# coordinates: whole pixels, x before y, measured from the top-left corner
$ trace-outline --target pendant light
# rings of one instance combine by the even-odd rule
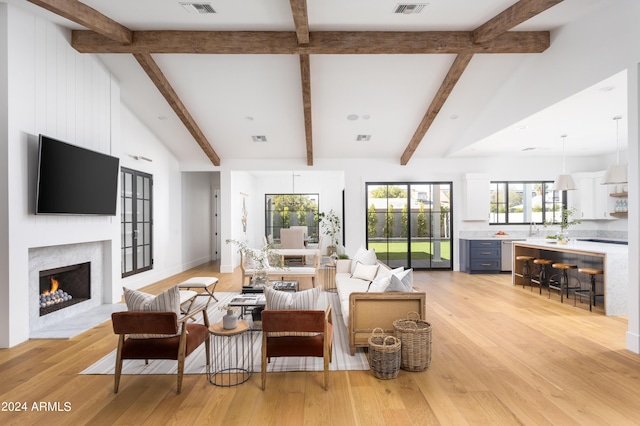
[[[609,184],[613,184],[628,183],[628,164],[619,164],[619,141],[618,137],[619,133],[619,120],[623,117],[619,116],[612,117],[616,122],[616,164],[610,166],[606,172],[601,184],[605,185]]]
[[[558,175],[554,183],[553,190],[558,191],[575,190],[576,186],[572,177],[570,174],[566,174],[565,169],[565,139],[567,135],[561,135],[562,141],[562,174]]]

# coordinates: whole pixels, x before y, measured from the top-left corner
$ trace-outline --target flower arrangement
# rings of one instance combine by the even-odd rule
[[[577,211],[576,207],[567,208],[561,207],[560,209],[561,217],[559,222],[560,230],[556,236],[556,238],[560,244],[565,244],[569,241],[568,234],[568,229],[570,226],[579,224],[582,222],[578,219],[572,219],[573,214]],[[554,225],[553,221],[548,221],[544,223],[545,227],[550,225]]]
[[[247,259],[251,259],[255,264],[256,269],[268,269],[269,266],[282,267],[281,257],[273,251],[273,246],[269,244],[261,248],[253,248],[248,246],[246,242],[233,239],[227,239],[225,243],[238,245],[238,249]]]
[[[225,305],[221,306],[218,306],[218,310],[223,311],[230,312],[230,311],[234,313],[237,312],[238,308],[233,306]]]

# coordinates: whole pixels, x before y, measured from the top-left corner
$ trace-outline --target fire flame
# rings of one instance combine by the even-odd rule
[[[51,289],[47,292],[45,291],[44,295],[48,294],[53,293],[57,291],[59,286],[59,282],[54,278],[52,278],[50,279],[51,283]]]

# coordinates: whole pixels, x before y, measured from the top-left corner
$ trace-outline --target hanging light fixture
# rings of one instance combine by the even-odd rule
[[[619,116],[612,117],[616,122],[616,164],[612,165],[608,168],[604,177],[601,183],[604,185],[611,184],[628,183],[628,164],[619,164],[619,120],[623,117]]]
[[[572,177],[570,174],[566,174],[565,169],[565,139],[567,135],[561,135],[562,141],[562,174],[558,175],[554,183],[553,190],[558,191],[575,190],[576,186]]]

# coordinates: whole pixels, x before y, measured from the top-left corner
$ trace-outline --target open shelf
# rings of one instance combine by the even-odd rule
[[[628,216],[628,212],[611,212],[610,215],[614,217],[626,217]]]
[[[619,193],[614,193],[608,194],[612,197],[628,197],[628,192],[623,192]]]

